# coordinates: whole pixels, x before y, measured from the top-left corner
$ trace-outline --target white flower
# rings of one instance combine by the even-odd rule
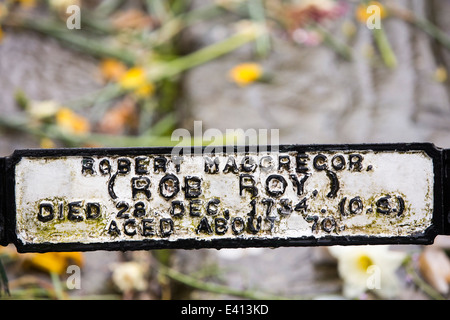
[[[337,2],[333,0],[303,0],[301,1],[300,2],[300,6],[305,8],[310,6],[314,6],[319,9],[323,10],[328,11],[332,10],[337,4]]]
[[[37,119],[43,119],[51,117],[55,115],[60,108],[60,107],[59,103],[53,100],[47,100],[43,101],[31,101],[29,105],[27,110],[29,114],[33,117]]]
[[[355,298],[359,297],[367,291],[371,290],[382,298],[393,298],[398,294],[400,287],[399,282],[395,273],[407,255],[404,252],[390,251],[387,246],[336,246],[328,248],[330,252],[338,261],[338,271],[340,276],[343,281],[343,293],[346,298]]]
[[[138,291],[142,291],[147,288],[146,273],[147,268],[144,264],[137,262],[131,261],[117,264],[112,267],[113,271],[112,275],[112,279],[115,285],[123,292],[127,292],[135,290]]]
[[[80,0],[49,0],[49,7],[53,10],[60,12],[66,12],[67,8],[72,5],[75,5],[80,6]]]

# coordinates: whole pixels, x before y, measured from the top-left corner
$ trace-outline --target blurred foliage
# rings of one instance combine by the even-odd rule
[[[26,132],[42,139],[42,147],[58,145],[73,147],[86,146],[133,146],[174,145],[169,136],[176,124],[175,105],[180,96],[180,76],[185,71],[228,53],[261,36],[265,32],[255,24],[246,25],[222,41],[186,54],[181,53],[178,38],[184,29],[198,22],[216,17],[225,9],[217,3],[190,10],[187,1],[174,0],[135,1],[131,4],[121,1],[104,1],[92,7],[91,1],[37,1],[10,1],[0,4],[0,26],[7,29],[23,29],[35,31],[56,39],[69,47],[97,58],[99,62],[98,70],[104,84],[103,88],[73,101],[31,101],[20,88],[16,93],[17,105],[24,111],[13,117],[1,117],[0,126]],[[79,5],[81,9],[80,17],[81,29],[73,31],[67,28],[66,21],[70,16],[65,10],[69,4]]]
[[[248,44],[253,45],[254,61],[243,61],[222,76],[241,88],[258,81],[269,84],[275,74],[263,69],[259,61],[268,58],[272,52],[272,37],[283,39],[299,47],[326,46],[344,60],[351,61],[353,54],[350,44],[359,24],[365,24],[368,18],[367,6],[375,4],[381,8],[382,20],[395,18],[404,20],[427,33],[443,46],[450,49],[450,38],[433,24],[396,5],[370,1],[303,0],[299,1],[265,0],[216,0],[199,7],[192,7],[190,1],[180,0],[103,1],[75,0],[8,0],[0,2],[0,46],[12,29],[36,32],[59,41],[66,47],[96,58],[99,66],[91,76],[101,75],[101,88],[71,101],[33,101],[19,88],[14,94],[19,113],[0,116],[0,128],[28,133],[39,139],[42,148],[65,147],[125,147],[173,145],[170,135],[178,123],[176,105],[181,96],[181,80],[184,72],[218,58]],[[185,275],[171,268],[171,252],[163,250],[144,255],[135,253],[111,269],[113,288],[107,295],[76,297],[81,298],[136,298],[169,299],[175,296],[172,281],[193,289],[250,299],[283,299],[287,297],[256,291],[230,288],[220,282],[220,270],[207,266],[194,275]],[[18,254],[9,247],[0,250],[0,293],[2,297],[60,299],[73,298],[65,286],[66,270],[68,263],[84,264],[81,253]],[[237,20],[233,33],[221,41],[196,49],[182,47],[182,34],[190,27],[198,23],[217,19],[224,13],[232,14]],[[431,297],[438,299],[449,292],[437,292],[420,277],[416,270],[420,267],[430,283],[447,281],[447,273],[436,279],[430,260],[423,260],[420,265],[409,256],[403,266],[415,284]],[[374,44],[384,67],[396,68],[396,57],[382,28],[373,30]],[[66,11],[69,5],[78,5],[81,9],[81,30],[69,30],[65,22],[72,16]],[[444,67],[436,70],[436,81],[446,81],[448,76]],[[18,275],[8,282],[7,270],[19,270]],[[335,30],[333,21],[340,20],[342,30]]]
[[[30,30],[56,39],[66,46],[98,59],[98,68],[92,75],[100,74],[103,84],[102,88],[71,101],[31,101],[20,88],[16,93],[17,105],[24,111],[13,116],[0,117],[0,127],[27,132],[41,140],[41,147],[65,146],[69,147],[130,146],[174,145],[169,136],[178,123],[176,105],[181,96],[181,83],[183,72],[231,52],[248,43],[253,43],[255,60],[267,58],[272,52],[272,37],[282,38],[298,46],[326,45],[344,59],[352,60],[352,50],[348,43],[354,34],[355,24],[365,24],[372,14],[367,8],[372,4],[380,7],[381,19],[400,18],[422,29],[443,45],[450,48],[450,41],[448,36],[427,20],[417,18],[409,11],[389,3],[385,5],[376,1],[346,1],[322,0],[318,1],[246,0],[216,0],[199,7],[193,6],[190,1],[178,0],[103,1],[83,0],[8,0],[0,3],[0,43],[8,34],[8,30]],[[182,34],[190,27],[196,24],[217,19],[225,13],[235,16],[237,21],[234,33],[224,40],[196,50],[182,47]],[[241,87],[256,81],[270,82],[272,75],[268,72],[262,73],[262,67],[256,62],[245,62],[230,70],[229,79]],[[372,30],[375,44],[382,60],[387,67],[394,68],[397,64],[395,55],[382,28]],[[77,5],[80,9],[80,30],[70,30],[66,23],[74,19],[72,11],[68,10],[69,5]],[[336,30],[334,20],[339,20],[342,25],[342,31]]]

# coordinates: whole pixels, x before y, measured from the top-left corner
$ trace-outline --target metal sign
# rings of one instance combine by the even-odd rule
[[[431,244],[436,235],[448,233],[447,209],[443,199],[446,163],[446,152],[429,144],[365,144],[361,145],[296,145],[250,150],[215,153],[206,153],[204,149],[193,149],[182,154],[175,154],[171,148],[80,149],[19,150],[9,157],[0,160],[1,191],[0,238],[3,245],[13,241],[19,251],[126,250],[170,248],[234,247],[409,243]]]

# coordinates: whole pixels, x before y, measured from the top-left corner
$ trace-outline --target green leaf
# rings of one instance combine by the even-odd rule
[[[9,296],[10,296],[9,286],[8,284],[8,280],[7,276],[6,271],[0,258],[0,296],[1,296],[3,292]]]

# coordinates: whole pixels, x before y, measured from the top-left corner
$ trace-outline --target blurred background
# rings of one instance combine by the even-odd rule
[[[194,120],[201,120],[203,129],[279,129],[281,144],[399,142],[432,142],[441,147],[450,147],[450,82],[448,76],[450,61],[450,0],[359,1],[341,0],[135,0],[131,1],[57,0],[0,0],[0,156],[7,156],[18,148],[172,146],[171,132],[179,127],[193,130]],[[0,249],[0,299],[216,299],[225,298],[264,299],[445,299],[449,298],[450,263],[447,255],[450,245],[448,238],[439,237],[433,246],[401,246],[339,249],[315,248],[164,250],[155,251],[18,254],[13,246]],[[374,13],[379,14],[381,29],[369,29]],[[74,279],[67,266],[79,266],[80,278]],[[380,266],[380,273],[368,272],[371,265]],[[375,13],[366,10],[372,4],[380,10]],[[79,288],[72,286],[75,280],[79,281]]]

